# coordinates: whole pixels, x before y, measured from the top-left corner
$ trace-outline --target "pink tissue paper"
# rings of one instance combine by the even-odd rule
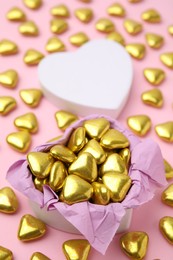
[[[132,186],[124,200],[120,203],[111,203],[105,206],[93,204],[89,202],[83,202],[70,205],[58,201],[59,199],[53,190],[45,184],[43,193],[36,189],[33,183],[31,174],[28,168],[28,164],[26,159],[20,160],[14,163],[9,169],[7,173],[7,179],[13,187],[25,195],[31,200],[39,204],[41,208],[47,205],[47,210],[58,210],[64,217],[67,220],[76,227],[96,250],[104,254],[113,238],[127,209],[139,206],[153,198],[155,189],[166,185],[164,166],[162,155],[159,146],[154,141],[147,139],[142,141],[132,133],[126,129],[117,121],[107,116],[90,115],[89,116],[77,121],[67,129],[60,140],[43,144],[35,148],[34,151],[49,151],[51,147],[57,144],[66,144],[69,137],[74,129],[82,125],[85,120],[103,117],[110,121],[111,127],[116,129],[123,133],[130,141],[131,163],[129,171],[129,175],[132,180]]]

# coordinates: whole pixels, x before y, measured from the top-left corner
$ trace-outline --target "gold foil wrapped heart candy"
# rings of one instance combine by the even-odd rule
[[[173,121],[168,121],[170,122],[164,122],[166,123],[159,124],[155,126],[155,130],[158,136],[163,140],[167,142],[171,142],[169,143],[173,142]]]
[[[58,4],[60,5],[55,6],[52,8],[51,9],[51,14],[56,17],[59,17],[66,18],[70,16],[69,10],[67,6],[63,4]]]
[[[17,44],[10,40],[4,39],[5,40],[1,40],[0,43],[0,54],[3,55],[7,55],[16,54],[18,52],[18,48]]]
[[[47,42],[46,46],[46,50],[50,53],[56,52],[60,52],[65,51],[65,46],[64,44],[59,38],[55,37],[51,37]]]
[[[84,127],[78,127],[78,128],[74,130],[70,137],[68,144],[68,148],[69,148],[74,152],[78,152],[82,149],[86,142],[85,132],[86,134],[86,132]]]
[[[30,134],[26,131],[20,131],[18,132],[14,132],[8,135],[6,139],[7,143],[15,150],[19,152],[24,153],[29,149],[31,142],[31,138]]]
[[[125,48],[126,48],[127,52],[133,57],[139,60],[143,59],[144,55],[145,57],[146,50],[145,45],[140,43],[133,43],[131,44],[127,44]]]
[[[89,153],[83,152],[85,153],[81,153],[78,157],[70,166],[68,170],[69,174],[74,174],[80,177],[89,182],[92,182],[96,180],[97,178],[97,166],[95,158]]]
[[[108,33],[114,31],[115,27],[112,21],[106,18],[103,18],[99,19],[96,23],[96,29],[101,32],[106,33]]]
[[[38,106],[41,100],[42,96],[42,91],[38,89],[32,88],[30,89],[24,89],[20,90],[20,96],[24,103],[29,106],[34,108]]]
[[[79,32],[79,33],[74,34],[70,36],[69,40],[72,45],[79,47],[83,45],[84,44],[89,41],[89,37],[83,32]]]
[[[98,118],[96,119],[86,120],[84,123],[84,128],[85,128],[87,133],[91,138],[100,139],[103,135],[104,134],[106,133],[110,126],[110,125],[109,121],[104,118]]]
[[[144,69],[144,76],[148,82],[152,84],[153,85],[158,85],[162,83],[165,78],[165,73],[162,69],[154,68],[148,68]]]
[[[118,149],[125,148],[129,146],[129,142],[125,135],[122,134],[122,133],[115,129],[109,129],[101,138],[100,142],[101,146],[105,147],[103,148],[112,149]]]
[[[69,112],[63,110],[59,110],[61,111],[56,112],[55,116],[58,126],[61,130],[64,130],[77,120],[78,118],[77,116]]]
[[[158,108],[162,107],[163,103],[163,97],[162,92],[158,89],[153,89],[142,93],[141,98],[144,103],[150,106]]]
[[[127,123],[129,127],[132,131],[140,136],[143,136],[147,134],[151,127],[151,122],[150,118],[146,115],[135,115],[137,116],[132,116],[128,117],[127,122]]]
[[[144,11],[141,16],[141,18],[145,21],[149,22],[150,23],[159,23],[161,21],[161,17],[158,11],[154,9],[149,9],[145,11]]]
[[[121,202],[125,197],[127,193],[131,186],[132,182],[129,176],[127,175],[111,172],[104,174],[102,178],[103,182],[105,185],[110,191],[110,196],[112,201],[115,202]]]
[[[170,53],[165,53],[161,54],[160,59],[164,65],[166,65],[168,68],[173,69],[173,52],[168,52]]]
[[[132,35],[136,35],[142,31],[142,24],[134,20],[130,19],[126,19],[124,22],[124,27],[127,32]]]
[[[110,192],[108,188],[104,184],[96,182],[93,182],[92,185],[93,189],[93,193],[92,198],[91,197],[93,203],[101,205],[107,205],[109,203],[110,197]]]
[[[61,34],[65,32],[66,30],[67,32],[68,27],[68,23],[65,21],[61,19],[54,19],[52,20],[51,20],[50,24],[50,28],[52,32],[53,33],[57,34]]]
[[[13,97],[7,96],[0,96],[0,115],[5,115],[9,113],[10,112],[15,109],[17,104],[15,99]]]
[[[90,184],[86,181],[78,176],[73,174],[74,175],[68,175],[65,180],[62,191],[60,197],[61,200],[66,203],[70,205],[80,202],[87,201],[92,197],[93,191],[92,185]]]
[[[0,190],[0,212],[6,213],[8,214],[12,214],[16,212],[18,208],[18,201],[16,196],[13,190],[9,187],[5,187],[1,189]]]
[[[31,133],[36,133],[38,129],[38,122],[36,116],[32,113],[27,113],[18,117],[14,120],[14,125],[20,130],[27,130]]]
[[[25,5],[27,7],[31,9],[36,9],[40,8],[42,4],[42,0],[23,0],[23,2]]]
[[[164,44],[164,38],[160,35],[152,33],[147,33],[146,36],[146,40],[148,44],[151,48],[158,49]]]
[[[53,165],[50,172],[49,180],[49,184],[51,188],[55,191],[59,191],[63,186],[65,179],[67,175],[67,172],[64,164],[60,161],[56,161]]]
[[[44,55],[40,52],[34,49],[30,49],[28,50],[27,50],[25,54],[23,59],[25,63],[26,64],[30,66],[39,64],[39,63],[44,57]]]
[[[3,85],[3,86],[8,88],[11,89],[15,88],[18,82],[18,75],[17,71],[13,70],[14,69],[10,69],[8,70],[7,70],[3,72],[0,73],[0,84]]]
[[[5,260],[12,260],[13,259],[13,255],[12,251],[8,249],[1,246],[0,247],[0,259]]]
[[[168,216],[164,216],[166,217],[161,218],[159,223],[159,227],[162,234],[165,238],[170,244],[173,244],[173,217]]]
[[[120,17],[124,17],[126,13],[126,12],[123,6],[119,3],[115,3],[111,5],[107,8],[107,13],[112,16]]]
[[[92,9],[88,8],[79,8],[75,10],[75,16],[82,22],[86,23],[90,22],[93,17],[93,13]]]
[[[119,43],[120,44],[124,46],[125,44],[125,40],[123,36],[118,32],[111,32],[111,33],[107,35],[107,39],[112,40]]]
[[[142,260],[145,256],[147,252],[148,245],[149,239],[148,234],[144,232],[137,231],[135,232],[129,232],[123,235],[120,239],[120,241],[121,247],[123,251],[130,259],[135,260]]]
[[[26,17],[25,13],[18,7],[14,7],[12,8],[7,12],[6,17],[8,20],[17,22],[20,21],[24,21]]]
[[[170,179],[173,178],[173,169],[169,162],[168,161],[164,159],[164,165],[165,171],[166,179]]]
[[[52,166],[54,162],[54,160],[52,156],[48,153],[40,152],[31,152],[27,154],[27,159],[29,166],[29,167],[34,176],[36,176],[38,178],[42,179],[46,178],[49,174]]]
[[[171,184],[163,191],[162,196],[162,200],[165,204],[170,206],[173,207],[173,184]]]
[[[51,155],[56,159],[58,159],[63,162],[68,163],[72,163],[76,158],[75,154],[70,150],[70,149],[63,145],[57,145],[53,146],[50,150]]]
[[[19,225],[18,234],[18,239],[24,242],[26,242],[40,238],[45,235],[46,231],[46,227],[44,223],[40,220],[36,218],[31,215],[27,214],[22,217]]]
[[[19,26],[19,31],[22,35],[29,36],[38,36],[39,34],[39,30],[36,24],[32,21],[28,21],[23,23]]]
[[[45,255],[39,252],[34,252],[36,253],[33,253],[30,259],[31,260],[52,260],[49,258]]]
[[[65,255],[68,260],[72,260],[76,259],[82,260],[86,260],[88,259],[88,255],[90,251],[91,246],[90,245],[88,241],[83,239],[72,239],[74,240],[69,240],[64,242],[62,248],[63,246],[63,251]]]

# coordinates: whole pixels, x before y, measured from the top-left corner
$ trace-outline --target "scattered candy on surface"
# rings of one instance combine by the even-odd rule
[[[13,255],[12,251],[8,249],[1,246],[0,247],[0,259],[5,260],[12,260],[13,259]]]
[[[41,90],[39,89],[32,88],[30,89],[24,89],[20,90],[19,95],[20,93],[20,96],[24,103],[30,107],[32,107],[33,108],[38,106],[40,102],[43,95]]]
[[[22,35],[29,36],[38,36],[39,34],[39,30],[36,24],[34,23],[36,22],[30,21],[25,21],[27,22],[23,22],[19,27],[19,31]]]
[[[111,5],[107,8],[107,13],[112,16],[120,17],[124,17],[126,14],[126,12],[123,6],[119,3],[115,3]]]
[[[23,0],[23,2],[25,5],[27,7],[31,9],[36,9],[40,8],[42,4],[42,0]]]
[[[162,196],[162,200],[165,204],[170,206],[173,207],[173,184],[171,184],[163,191]]]
[[[100,18],[96,23],[96,29],[101,32],[106,33],[107,33],[111,32],[115,30],[115,27],[112,21],[106,18]]]
[[[40,220],[32,216],[33,215],[26,214],[21,218],[18,230],[18,239],[24,242],[27,242],[33,240],[38,239],[45,235],[46,231],[46,225]]]
[[[38,129],[38,122],[36,117],[33,113],[29,112],[31,113],[27,113],[23,115],[19,116],[14,120],[14,124],[18,129],[19,130],[26,130],[30,132],[31,133],[36,133]]]
[[[81,260],[87,260],[90,250],[91,247],[88,241],[83,239],[72,239],[74,240],[69,240],[64,242],[62,247],[65,255],[68,260],[80,259]]]
[[[59,129],[64,130],[77,120],[78,118],[77,116],[69,112],[62,110],[58,111],[57,111],[55,115],[55,116],[57,123]]]
[[[173,52],[168,52],[170,53],[165,53],[160,55],[160,59],[164,65],[166,65],[168,68],[173,69]]]
[[[141,58],[142,60],[145,55],[146,49],[144,44],[136,43],[132,43],[134,44],[127,44],[125,47],[129,54],[133,57],[140,60]]]
[[[58,38],[56,37],[53,37],[49,38],[46,44],[46,51],[50,52],[48,53],[58,52],[65,51],[65,47],[64,43]]]
[[[61,19],[52,19],[50,23],[50,28],[52,33],[59,34],[61,34],[65,32],[65,30],[66,32],[68,28],[68,24],[65,20]]]
[[[170,35],[173,35],[173,25],[171,25],[168,27],[168,31]]]
[[[161,124],[159,124],[155,126],[155,130],[158,136],[163,140],[167,142],[171,142],[169,143],[173,142],[173,121],[169,121]]]
[[[123,36],[118,32],[112,32],[107,35],[107,39],[112,40],[119,43],[124,46],[125,44],[125,40]]]
[[[11,146],[10,147],[19,152],[24,153],[29,149],[31,142],[31,138],[30,134],[26,131],[21,131],[17,132],[14,132],[8,135],[6,139],[7,143]]]
[[[163,97],[162,92],[158,89],[153,89],[142,93],[141,98],[144,103],[150,106],[154,107],[159,108],[163,106]]]
[[[130,19],[126,19],[124,22],[124,27],[127,32],[132,35],[136,35],[142,31],[142,24],[134,20]]]
[[[154,68],[146,68],[145,70],[144,68],[143,74],[144,72],[144,76],[149,83],[151,83],[151,84],[156,86],[161,84],[165,78],[165,73],[162,69]]]
[[[15,109],[17,105],[16,101],[13,97],[9,96],[0,96],[0,115],[6,115],[10,112]]]
[[[67,18],[71,15],[70,14],[69,10],[67,6],[63,4],[58,4],[60,5],[57,5],[51,8],[51,14],[56,17],[61,18]]]
[[[25,64],[29,65],[30,66],[39,64],[39,63],[44,57],[44,55],[40,52],[34,49],[30,49],[28,50],[27,50],[25,54],[23,59]]]
[[[153,9],[149,9],[145,11],[144,11],[141,16],[142,19],[147,22],[152,23],[159,23],[161,21],[161,17],[157,10]]]
[[[5,71],[0,73],[0,83],[1,85],[10,89],[11,89],[15,88],[18,82],[18,75],[17,71],[13,70],[14,69],[10,69]]]
[[[134,115],[136,116],[132,116],[128,117],[127,122],[128,125],[131,130],[135,133],[140,136],[143,136],[147,134],[151,127],[151,122],[150,118],[146,115]]]
[[[45,255],[39,252],[34,252],[36,253],[33,253],[30,259],[31,260],[52,260],[49,258]]]
[[[164,216],[166,217],[161,218],[159,223],[159,227],[162,234],[167,241],[171,244],[173,244],[173,217],[169,216]]]
[[[82,32],[78,32],[80,33],[77,33],[73,35],[72,34],[69,38],[70,43],[75,46],[79,47],[83,45],[84,44],[89,41],[89,40],[88,36],[84,33]]]
[[[0,54],[5,56],[6,55],[10,55],[18,53],[18,48],[17,44],[10,40],[4,39],[5,40],[1,40],[0,43]]]
[[[26,18],[26,16],[22,9],[21,9],[18,7],[14,7],[12,8],[7,12],[6,17],[9,21],[20,22],[20,21],[24,21]]]
[[[169,180],[169,179],[173,178],[173,168],[172,167],[168,161],[164,159],[164,163],[165,171],[166,179]]]
[[[0,190],[0,212],[6,213],[7,214],[11,214],[15,213],[18,209],[19,203],[18,205],[18,200],[13,190],[9,187],[5,187],[1,189]],[[1,260],[1,256],[0,258]]]
[[[158,49],[163,46],[164,42],[164,38],[160,35],[152,33],[148,33],[144,36],[146,36],[146,40],[148,44],[151,48]]]
[[[79,8],[75,10],[75,14],[76,18],[77,18],[82,22],[87,23],[91,21],[93,17],[93,13],[92,9],[88,8]]]
[[[144,232],[137,231],[135,232],[129,232],[121,236],[120,240],[120,244],[123,251],[130,259],[134,260],[139,259],[137,260],[142,260],[145,256],[147,252],[148,245],[149,239],[148,234]]]

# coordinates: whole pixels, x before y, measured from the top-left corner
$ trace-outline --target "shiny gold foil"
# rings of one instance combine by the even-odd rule
[[[63,145],[59,144],[54,146],[50,149],[51,156],[52,155],[54,158],[58,159],[63,162],[67,163],[71,163],[76,159],[76,155],[67,147]]]
[[[168,31],[170,35],[173,35],[173,25],[171,25],[168,27]]]
[[[146,115],[134,115],[136,116],[131,116],[127,118],[127,123],[130,129],[136,134],[140,136],[142,136],[146,135],[149,131],[151,127],[151,122],[150,118]]]
[[[18,239],[24,242],[27,242],[33,240],[38,239],[45,235],[46,231],[46,225],[40,220],[32,216],[33,215],[25,214],[21,219],[18,230]]]
[[[109,172],[109,173],[104,174],[102,178],[103,182],[107,187],[110,191],[110,196],[112,201],[115,202],[122,202],[125,197],[127,193],[131,186],[132,182],[129,176],[124,174],[121,174],[113,172]]]
[[[125,40],[123,36],[118,32],[112,32],[107,35],[107,39],[112,40],[119,43],[120,44],[124,46],[125,44]]]
[[[84,152],[86,153],[81,153],[78,157],[70,166],[68,170],[69,174],[74,174],[80,177],[89,182],[92,182],[96,180],[97,178],[97,166],[95,158],[89,153],[88,153]]]
[[[6,139],[7,143],[15,150],[19,152],[24,153],[29,149],[31,142],[31,138],[30,134],[26,131],[20,131],[18,132],[14,132],[8,135]]]
[[[56,17],[61,18],[66,18],[70,16],[69,10],[67,6],[63,4],[58,4],[60,5],[57,5],[52,8],[51,9],[51,14]]]
[[[87,201],[92,197],[93,191],[92,185],[88,183],[88,182],[76,175],[70,175],[66,177],[61,194],[60,198],[63,198],[63,202],[64,202],[70,205],[80,202]]]
[[[165,53],[160,55],[160,59],[164,65],[166,65],[168,68],[173,69],[173,52],[168,52],[170,53]]]
[[[144,44],[136,43],[132,44],[125,45],[127,46],[125,47],[128,53],[133,57],[140,60],[141,59],[145,56],[146,49]]]
[[[79,8],[75,10],[75,14],[76,18],[77,18],[82,22],[87,23],[91,21],[93,17],[93,13],[92,9],[88,8]]]
[[[155,130],[158,136],[164,141],[171,142],[169,143],[173,142],[173,121],[169,121],[161,124],[159,124],[155,126]]]
[[[122,158],[118,153],[113,153],[109,155],[108,156],[106,160],[101,166],[99,170],[99,174],[101,177],[105,174],[110,172],[114,173],[118,173],[127,175],[127,169],[125,165],[125,161]]]
[[[129,146],[129,142],[125,135],[122,134],[122,133],[115,129],[109,129],[101,138],[100,142],[101,146],[105,147],[103,148],[112,149],[116,149],[125,148]]]
[[[3,72],[0,73],[0,84],[4,86],[5,87],[12,89],[15,88],[18,82],[18,75],[17,71],[13,70],[14,69],[11,69],[7,70]]]
[[[143,28],[142,29],[142,24],[134,20],[130,19],[126,19],[124,22],[124,27],[127,32],[132,35],[136,35],[141,32]]]
[[[34,252],[36,253],[33,253],[30,259],[31,260],[52,260],[43,254],[39,252]]]
[[[83,148],[86,143],[86,139],[85,134],[86,132],[84,127],[79,127],[73,131],[69,139],[68,146],[68,148],[72,150],[72,151],[76,153],[77,152],[78,152]]]
[[[59,110],[61,111],[56,112],[55,116],[58,126],[61,130],[65,130],[67,128],[79,118],[75,115],[69,112],[63,110]]]
[[[162,92],[158,89],[153,89],[142,93],[141,98],[144,103],[153,107],[159,108],[162,107],[163,103],[163,97]]]
[[[39,34],[39,30],[36,24],[34,23],[36,22],[31,21],[27,21],[23,23],[19,26],[19,32],[24,35],[27,36],[38,36]]]
[[[171,184],[163,191],[162,195],[161,199],[162,197],[162,200],[165,204],[170,206],[173,207],[173,184]]]
[[[60,161],[56,161],[53,165],[51,169],[50,175],[49,178],[49,186],[53,189],[51,190],[58,191],[63,187],[64,181],[67,175],[67,172],[64,164]]]
[[[13,97],[7,96],[0,96],[0,115],[6,115],[10,112],[15,109],[17,105],[16,101]]]
[[[42,179],[40,179],[36,177],[34,180],[34,182],[35,188],[42,192],[43,192],[43,187],[44,185],[48,185],[49,183],[48,178]]]
[[[93,191],[92,202],[95,204],[103,205],[107,205],[109,203],[110,197],[110,192],[108,188],[103,184],[98,182],[94,182],[92,183]]]
[[[27,50],[25,54],[23,59],[25,63],[25,64],[29,65],[33,66],[31,65],[35,65],[39,64],[39,63],[44,57],[44,55],[40,52],[34,49],[31,49]]]
[[[54,162],[54,160],[50,154],[49,153],[39,152],[29,152],[27,156],[27,160],[29,165],[29,167],[34,176],[40,179],[42,179],[46,178],[49,174],[51,170],[51,168]]]
[[[142,1],[144,0],[127,0],[131,3],[137,3]]]
[[[68,28],[68,24],[65,20],[59,19],[52,19],[50,23],[50,28],[52,33],[59,34],[61,34],[65,32],[65,30],[66,32]]]
[[[69,240],[64,242],[62,247],[65,255],[68,260],[86,260],[88,259],[88,255],[90,251],[91,246],[90,245],[88,241],[83,239],[72,239],[74,240]]]
[[[161,22],[161,17],[157,10],[153,9],[149,9],[145,11],[144,11],[141,16],[141,18],[145,21],[149,22],[150,23],[157,23]]]
[[[126,14],[125,8],[119,3],[115,3],[111,5],[110,5],[107,10],[107,13],[112,16],[124,17]]]
[[[146,40],[149,46],[155,49],[158,49],[163,46],[164,42],[164,38],[160,35],[152,33],[147,33],[146,36]]]
[[[26,105],[28,105],[28,106],[33,108],[38,106],[40,102],[43,95],[42,91],[40,89],[32,88],[30,89],[24,89],[20,90],[20,92],[19,93],[21,98]]]
[[[8,249],[1,246],[0,247],[0,259],[5,260],[12,260],[13,259],[13,255],[12,251]]]
[[[169,179],[173,178],[173,168],[172,167],[168,161],[164,159],[164,164],[166,179],[170,180]]]
[[[100,19],[96,22],[96,26],[95,24],[97,30],[104,33],[108,33],[114,31],[115,29],[114,23],[110,20],[106,18],[102,18]]]
[[[7,12],[6,17],[9,21],[13,21],[17,22],[20,21],[24,21],[26,18],[26,16],[24,12],[18,7],[13,7]]]
[[[49,38],[49,39],[46,44],[46,51],[48,51],[50,53],[56,52],[60,52],[65,51],[65,47],[64,43],[58,38],[56,37],[53,37]]]
[[[160,85],[162,83],[165,78],[165,73],[162,69],[154,68],[146,68],[145,70],[144,68],[143,74],[144,72],[144,77],[145,77],[147,81],[153,85]]]
[[[0,212],[6,213],[7,214],[11,214],[15,213],[18,209],[19,203],[18,205],[18,200],[13,190],[9,187],[5,187],[1,189],[0,190]]]
[[[42,4],[42,0],[23,0],[23,2],[25,5],[27,7],[31,9],[36,9],[40,8]]]
[[[84,33],[82,32],[78,32],[80,33],[77,33],[73,35],[72,34],[69,38],[70,43],[75,46],[79,47],[83,45],[84,44],[89,41],[89,40],[88,36]]]
[[[173,244],[173,217],[168,216],[164,216],[166,217],[161,218],[159,223],[159,227],[162,234],[165,238],[170,244]]]
[[[119,153],[119,154],[122,158],[124,162],[127,169],[129,168],[129,167],[131,156],[130,150],[127,148],[122,149]]]
[[[142,260],[145,256],[146,255],[148,246],[149,238],[146,232],[135,231],[133,232],[129,232],[121,236],[120,240],[120,244],[123,251],[130,259],[137,260]]]
[[[27,113],[23,115],[17,117],[14,121],[14,125],[20,130],[27,130],[31,133],[36,133],[38,130],[38,122],[36,117],[35,114],[30,112],[31,113]]]
[[[6,56],[4,55],[9,55],[18,53],[18,48],[17,44],[10,40],[4,39],[5,40],[1,40],[0,43],[0,54]]]
[[[81,151],[80,154],[84,152],[90,153],[95,159],[97,164],[99,164],[103,163],[106,159],[106,154],[102,147],[100,145],[98,141],[94,139],[90,139],[92,140],[89,140],[87,144],[85,146]]]
[[[87,120],[84,122],[84,126],[88,135],[92,138],[99,139],[106,133],[110,126],[110,122],[104,118],[98,118],[96,119]]]

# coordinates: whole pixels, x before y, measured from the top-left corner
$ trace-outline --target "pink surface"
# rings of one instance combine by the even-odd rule
[[[49,22],[51,18],[49,11],[51,7],[60,2],[55,0],[49,1],[44,1],[44,6],[37,11],[27,10],[21,1],[13,0],[13,2],[0,0],[0,23],[1,39],[7,38],[15,41],[20,46],[20,53],[16,55],[7,57],[0,57],[0,72],[13,67],[19,72],[20,82],[15,90],[9,90],[0,86],[0,95],[10,95],[17,98],[18,104],[18,108],[7,116],[0,118],[0,163],[1,167],[0,172],[0,187],[9,185],[5,179],[5,177],[8,167],[15,161],[23,158],[23,155],[13,151],[6,143],[5,139],[8,133],[16,131],[12,121],[18,116],[30,111],[34,112],[38,118],[39,124],[39,133],[32,136],[32,144],[31,149],[51,138],[58,135],[59,131],[54,118],[54,113],[59,109],[52,105],[44,98],[39,107],[35,109],[30,109],[22,103],[19,97],[19,90],[23,88],[35,87],[39,87],[36,67],[28,67],[24,64],[22,59],[25,52],[28,48],[35,48],[45,53],[44,47],[48,38],[52,35],[49,28]],[[137,36],[130,36],[125,32],[121,18],[110,18],[114,22],[117,28],[124,36],[127,42],[140,42],[145,43],[145,33],[150,32],[159,33],[165,37],[165,45],[159,50],[153,50],[147,47],[147,56],[141,61],[137,61],[133,60],[135,73],[132,91],[128,102],[122,114],[120,115],[119,119],[126,127],[126,118],[131,115],[143,113],[151,116],[153,127],[147,137],[152,137],[160,146],[164,157],[173,165],[171,150],[172,144],[168,144],[161,141],[156,135],[154,129],[155,124],[164,122],[172,119],[172,81],[173,77],[172,71],[164,67],[159,60],[159,54],[168,51],[173,51],[173,38],[167,32],[167,26],[173,23],[172,18],[173,5],[172,0],[163,1],[161,0],[143,0],[143,2],[136,4],[130,4],[125,0],[121,0],[121,2],[127,10],[127,17],[135,19],[140,21],[140,13],[148,8],[155,8],[161,13],[163,20],[161,24],[151,24],[143,23],[144,31]],[[32,213],[28,205],[27,199],[17,191],[16,193],[20,201],[20,210],[14,215],[11,216],[0,213],[0,245],[8,248],[12,250],[14,255],[14,259],[21,260],[29,259],[33,252],[39,251],[45,254],[52,259],[65,259],[61,248],[63,241],[73,238],[80,238],[80,236],[72,235],[48,228],[47,235],[40,240],[28,243],[22,243],[17,238],[17,231],[20,219],[25,214]],[[160,200],[162,189],[157,191],[155,198],[150,202],[134,210],[130,231],[134,231],[138,230],[147,232],[150,239],[147,255],[145,259],[150,260],[156,259],[167,260],[173,260],[172,246],[168,244],[159,232],[158,225],[160,218],[167,215],[172,216],[172,209],[162,204]],[[60,37],[65,43],[68,50],[75,50],[68,41],[68,37],[72,34],[81,31],[86,32],[90,38],[100,38],[105,36],[95,31],[94,24],[99,17],[106,17],[106,7],[114,1],[100,1],[93,0],[91,4],[84,4],[76,0],[62,0],[61,3],[66,3],[69,7],[72,14],[76,7],[89,6],[93,9],[95,16],[94,20],[87,25],[81,23],[72,15],[69,20],[70,29]],[[165,102],[163,109],[156,109],[143,105],[140,99],[140,94],[146,90],[152,89],[152,86],[144,80],[142,72],[143,68],[152,66],[161,68],[165,70],[167,77],[164,83],[159,87],[163,93]],[[37,23],[40,29],[40,36],[35,38],[25,37],[19,35],[17,28],[19,23],[11,23],[6,20],[5,15],[8,10],[15,5],[21,7],[27,14],[28,19],[33,20]],[[120,234],[114,238],[104,257],[92,248],[89,259],[107,259],[111,260],[115,259],[124,260],[128,258],[120,251],[119,240]]]

